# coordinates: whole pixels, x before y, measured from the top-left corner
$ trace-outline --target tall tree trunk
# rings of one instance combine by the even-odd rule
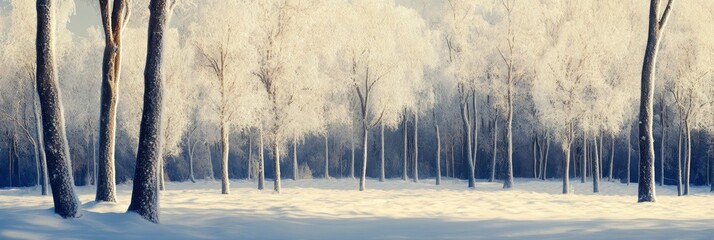
[[[64,218],[75,218],[80,216],[79,210],[80,208],[79,201],[73,187],[74,180],[71,171],[71,164],[64,126],[64,120],[59,91],[59,85],[55,61],[54,50],[55,0],[37,0],[36,5],[37,16],[36,49],[36,74],[37,90],[40,102],[42,125],[49,180],[52,190],[55,213]]]
[[[565,159],[563,165],[563,189],[562,193],[564,194],[568,194],[570,185],[569,184],[569,168],[570,160],[571,144],[569,144],[565,147],[564,156],[565,154]]]
[[[493,149],[492,153],[491,170],[491,175],[489,179],[489,183],[495,181],[496,173],[496,163],[497,155],[497,142],[498,122],[497,118],[494,118],[493,125],[492,134],[493,132]]]
[[[685,147],[686,145],[685,154],[685,170],[684,191],[683,195],[689,195],[690,189],[691,167],[691,130],[687,121],[685,124],[685,138],[686,142]]]
[[[468,164],[469,168],[468,175],[469,173],[468,180],[468,187],[472,189],[476,187],[475,184],[475,174],[474,169],[475,169],[471,154],[472,154],[471,136],[471,127],[469,121],[468,115],[467,102],[463,98],[461,105],[461,109],[462,121],[466,135],[467,159]],[[453,172],[452,170],[452,174],[456,174]],[[464,98],[466,97],[461,97]]]
[[[294,134],[293,141],[292,140],[293,144],[293,163],[292,161],[293,169],[293,180],[295,180],[299,179],[299,168],[297,158],[297,138]]]
[[[472,117],[473,121],[472,128],[473,136],[471,137],[472,141],[472,160],[474,167],[474,171],[478,170],[477,164],[478,146],[478,133],[479,129],[478,116],[478,111],[476,93],[476,89],[472,87],[472,97],[473,115]],[[474,178],[476,178],[476,173],[475,171]]]
[[[265,167],[264,160],[265,158],[264,153],[264,148],[263,131],[262,124],[259,129],[259,160],[258,165],[259,163],[258,170],[258,187],[259,191],[264,189],[265,174]]]
[[[660,159],[661,157],[660,164],[661,168],[660,169],[660,181],[659,185],[662,186],[664,185],[664,164],[666,157],[665,153],[666,141],[666,110],[664,100],[664,98],[662,98],[661,105],[660,117],[661,129],[661,135],[662,137],[660,153]]]
[[[95,201],[116,202],[115,183],[115,145],[117,105],[119,94],[119,85],[121,62],[122,38],[122,32],[125,22],[125,14],[128,9],[126,0],[113,0],[113,4],[107,0],[100,0],[100,9],[105,38],[105,44],[102,68],[101,101],[99,131],[99,151],[98,180]],[[110,13],[110,4],[113,5]]]
[[[629,186],[631,179],[631,134],[631,128],[630,130],[628,126],[627,135],[628,133],[627,142],[628,140],[627,149],[627,165],[626,182],[628,186]]]
[[[189,180],[193,183],[195,183],[196,182],[194,172],[194,163],[193,159],[195,143],[193,145],[190,138],[190,135],[188,141],[188,147],[187,145],[188,150],[189,166]]]
[[[602,146],[598,144],[598,137],[596,136],[594,140],[595,146],[595,158],[593,162],[593,173],[597,175],[598,176],[593,176],[593,190],[594,194],[599,192],[600,174],[600,167],[601,151],[600,151]]]
[[[379,181],[384,183],[385,179],[385,155],[384,150],[385,152],[384,133],[384,125],[382,122],[380,125],[380,174]]]
[[[414,145],[414,166],[413,172],[414,182],[418,182],[419,181],[418,168],[419,157],[418,152],[419,154],[418,137],[418,123],[419,117],[417,113],[415,111],[414,122],[414,139],[413,137]],[[470,158],[469,161],[472,161],[472,158]],[[472,164],[471,167],[473,168]]]
[[[36,91],[32,93],[33,97],[33,111],[35,118],[36,129],[36,133],[35,131],[37,142],[35,146],[36,152],[36,156],[38,160],[39,175],[38,177],[41,188],[41,195],[48,195],[48,178],[43,136],[42,131],[42,122],[39,98]],[[33,82],[33,86],[36,90],[37,86],[37,81]]]
[[[230,130],[227,122],[224,119],[221,125],[221,157],[221,194],[230,194],[230,187],[228,167],[229,153],[229,136]]]
[[[440,185],[441,181],[441,166],[440,162],[441,156],[441,139],[440,135],[439,126],[435,118],[435,125],[436,143],[437,147],[436,152],[436,185]]]
[[[537,141],[537,135],[536,135],[533,140],[532,143],[533,163],[533,175],[534,179],[537,179],[538,177],[538,162],[537,148],[538,150]]]
[[[682,141],[682,137],[683,133],[680,126],[679,136],[678,141],[678,150],[677,155],[678,153],[677,160],[677,184],[678,196],[682,196],[683,191],[682,186]]]
[[[655,191],[654,162],[654,139],[652,130],[653,126],[653,103],[657,53],[662,35],[671,11],[671,6],[674,0],[669,0],[662,17],[658,17],[661,0],[650,0],[648,32],[647,44],[643,62],[641,82],[641,91],[639,121],[640,161],[638,187],[638,202],[655,202],[656,195]]]
[[[165,190],[165,186],[164,171],[165,158],[163,157],[162,157],[159,162],[159,184],[159,188],[161,191]]]
[[[506,136],[507,146],[506,173],[503,186],[504,189],[511,189],[514,183],[513,168],[513,144],[512,137],[513,107],[512,85],[511,74],[509,70],[508,102],[507,113],[507,119]]]
[[[359,190],[363,192],[366,188],[366,170],[367,158],[368,150],[367,146],[368,142],[368,131],[367,124],[365,119],[363,119],[363,125],[362,129],[363,141],[362,148],[363,146],[362,153],[362,163],[360,175],[360,181]]]
[[[274,136],[276,136],[273,140],[273,150],[274,156],[273,160],[274,166],[274,192],[279,193],[281,192],[281,188],[280,163],[280,156],[279,145],[277,139],[277,133],[274,133]]]
[[[329,141],[327,133],[326,133],[324,137],[325,149],[325,168],[324,170],[325,174],[325,179],[330,179],[329,170]]]
[[[145,81],[144,94],[144,100],[140,130],[139,143],[131,201],[128,211],[137,213],[151,222],[159,223],[159,194],[157,190],[157,168],[162,156],[161,135],[162,129],[161,125],[163,100],[163,80],[161,74],[162,62],[162,55],[164,44],[164,32],[168,22],[169,11],[166,0],[151,0],[148,33],[147,59],[144,74]]]
[[[408,178],[408,170],[407,166],[408,162],[408,147],[407,128],[408,130],[407,123],[407,119],[406,110],[403,116],[403,165],[403,169],[402,180],[406,181]]]

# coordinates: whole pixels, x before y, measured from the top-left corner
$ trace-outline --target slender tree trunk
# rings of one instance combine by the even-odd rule
[[[265,174],[265,169],[264,158],[265,160],[264,152],[264,148],[263,131],[262,124],[259,129],[259,158],[258,175],[259,173],[258,180],[258,187],[259,191],[264,189]]]
[[[632,165],[631,159],[632,151],[632,131],[628,126],[627,131],[627,186],[630,186],[630,169]]]
[[[435,119],[435,123],[436,143],[437,147],[436,152],[436,185],[440,185],[441,181],[441,166],[440,162],[441,156],[441,140],[439,128],[438,122],[437,124]]]
[[[454,147],[453,143],[451,146],[451,165],[450,163],[451,171],[451,177],[454,178],[455,176],[455,165],[454,167],[455,162]]]
[[[685,124],[685,134],[686,134],[685,138],[686,142],[685,147],[686,145],[685,154],[685,174],[684,191],[683,195],[689,195],[690,189],[691,167],[691,130],[687,121]]]
[[[588,157],[588,136],[587,132],[584,132],[583,141],[583,156],[581,166],[581,183],[585,183],[587,179],[587,175]]]
[[[194,165],[193,161],[194,149],[195,144],[192,144],[190,136],[189,135],[188,144],[188,151],[189,165],[189,180],[193,183],[195,183],[196,182],[194,172]]]
[[[354,123],[353,122],[350,126],[350,139],[351,149],[350,168],[350,178],[353,179],[355,178],[355,155],[354,136],[354,126],[353,128]]]
[[[563,177],[563,194],[568,194],[570,185],[569,184],[569,166],[570,160],[571,144],[568,144],[564,151],[565,159],[563,165],[563,172],[564,170]]]
[[[329,144],[327,132],[324,137],[325,142],[325,179],[330,179],[329,170]]]
[[[489,179],[489,183],[495,181],[496,175],[496,169],[497,149],[497,142],[498,122],[497,118],[494,118],[494,122],[492,132],[494,137],[493,138],[493,149],[492,153],[491,170],[491,175]]]
[[[600,171],[600,163],[601,155],[600,157],[601,152],[600,149],[602,146],[598,144],[598,137],[596,136],[594,140],[595,146],[595,158],[593,162],[593,173],[598,175],[597,176],[593,176],[593,192],[598,194],[599,190],[599,185],[600,179],[599,175]]]
[[[474,171],[478,170],[477,164],[478,146],[478,132],[479,128],[478,117],[478,111],[476,93],[476,89],[472,89],[472,98],[473,114],[472,118],[473,118],[472,132],[473,130],[472,143],[472,160],[474,167]],[[476,178],[476,173],[475,171],[474,178]]]
[[[362,159],[362,163],[360,175],[360,181],[359,190],[363,192],[366,188],[366,170],[367,158],[368,150],[367,146],[368,142],[368,131],[367,124],[365,119],[363,119],[363,125],[362,130],[363,134],[363,142],[362,146],[363,148]]]
[[[511,76],[510,78],[511,73],[509,72],[508,100],[507,125],[506,129],[507,147],[506,171],[506,175],[504,180],[503,189],[511,189],[514,183],[513,168],[513,146],[512,135],[513,109],[512,92],[513,90]]]
[[[471,127],[469,122],[467,104],[466,100],[462,100],[461,107],[462,122],[463,122],[465,132],[467,152],[467,159],[469,168],[468,175],[469,173],[468,180],[468,187],[472,189],[476,187],[475,184],[475,179],[474,164],[472,160],[473,159],[471,155],[472,153],[471,136]],[[452,174],[456,174],[453,172],[452,170]]]
[[[419,117],[417,113],[415,113],[414,119],[414,140],[413,138],[414,144],[414,177],[414,182],[418,182],[419,181],[418,168],[419,157],[418,134],[418,123]],[[469,161],[472,161],[472,158],[470,158]]]
[[[299,179],[299,168],[297,158],[297,138],[295,135],[293,138],[293,164],[292,162],[293,168],[293,180],[295,180]]]
[[[532,143],[533,162],[533,174],[534,179],[537,179],[538,177],[538,162],[537,147],[538,149],[537,142],[537,136],[536,134]]]
[[[677,160],[677,184],[678,196],[682,196],[683,192],[682,185],[682,143],[682,137],[683,133],[680,126],[679,136],[678,141],[678,150],[677,155],[678,153]]]
[[[549,139],[546,138],[546,147],[544,161],[543,176],[543,180],[546,180],[547,178],[547,173],[548,161],[549,149],[550,143]]]
[[[55,62],[54,50],[55,0],[37,0],[36,4],[37,18],[36,47],[36,74],[37,90],[40,102],[42,125],[49,181],[52,189],[55,213],[64,218],[75,218],[80,216],[79,210],[80,208],[79,201],[73,187],[74,180],[71,171],[71,164],[65,132],[62,106],[60,98],[58,77]]]
[[[116,202],[115,177],[115,145],[117,105],[119,94],[119,86],[121,62],[122,40],[122,31],[125,21],[124,17],[127,10],[127,4],[125,0],[113,0],[112,12],[109,12],[111,2],[107,0],[100,0],[100,9],[105,36],[105,44],[102,68],[101,101],[99,131],[99,151],[98,180],[95,201]]]
[[[252,175],[253,164],[252,157],[253,156],[252,151],[253,146],[252,143],[252,137],[249,133],[248,139],[249,139],[248,158],[247,177],[248,180],[251,180],[253,176]]]
[[[159,175],[159,188],[161,191],[165,190],[165,186],[164,171],[165,158],[163,156],[159,161],[159,167],[158,171]]]
[[[279,145],[277,139],[277,134],[275,133],[274,132],[274,136],[276,136],[273,140],[273,150],[274,156],[273,160],[274,164],[274,192],[279,193],[281,192],[281,186],[280,165],[280,156]]]
[[[221,125],[221,150],[222,148],[221,155],[221,187],[222,185],[221,192],[223,194],[230,194],[230,185],[228,168],[229,154],[229,136],[230,130],[227,122],[224,120]]]
[[[662,100],[661,103],[660,119],[661,127],[661,133],[662,137],[660,153],[660,159],[661,157],[660,164],[661,168],[660,169],[660,181],[659,185],[662,186],[664,185],[664,164],[666,156],[665,154],[666,140],[666,110],[664,100]]]
[[[612,181],[613,175],[614,160],[614,156],[615,144],[614,146],[615,137],[616,136],[612,135],[611,142],[610,156],[609,171],[608,181]]]
[[[406,110],[404,114],[403,127],[403,171],[402,180],[406,181],[408,178],[408,170],[407,166],[408,160],[408,147],[407,128],[408,130],[407,123],[407,119]]]
[[[657,53],[664,28],[671,12],[671,7],[673,0],[669,0],[666,8],[662,16],[662,18],[658,17],[660,4],[660,0],[650,0],[648,32],[647,44],[644,57],[641,81],[641,91],[639,121],[640,161],[638,187],[638,202],[656,202],[654,167],[654,139],[652,130],[653,126],[653,104]]]
[[[33,112],[35,117],[36,133],[35,131],[37,142],[35,146],[36,152],[36,156],[38,160],[38,164],[39,174],[38,178],[41,189],[41,195],[48,195],[48,178],[43,136],[42,131],[42,121],[40,109],[40,105],[39,98],[36,91],[32,93],[33,97]],[[33,86],[36,90],[37,86],[37,81],[33,82]]]
[[[380,123],[380,174],[379,181],[384,183],[385,179],[385,155],[384,150],[385,152],[384,133],[384,125]]]
[[[162,129],[161,125],[163,100],[163,81],[161,73],[164,31],[168,24],[169,10],[165,0],[151,0],[148,33],[148,48],[146,64],[144,75],[145,79],[144,96],[144,101],[140,129],[139,144],[131,202],[128,211],[137,213],[151,222],[159,223],[159,194],[157,190],[157,172],[158,163],[162,157],[161,134]]]

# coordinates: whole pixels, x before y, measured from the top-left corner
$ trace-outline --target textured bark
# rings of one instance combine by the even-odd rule
[[[119,86],[121,59],[122,35],[122,30],[125,23],[125,19],[127,8],[126,0],[113,0],[111,4],[108,0],[100,0],[100,9],[105,38],[105,46],[102,67],[102,78],[100,104],[99,141],[99,159],[98,163],[96,201],[116,202],[115,177],[115,142],[117,105],[119,94]]]
[[[653,104],[657,53],[662,35],[671,11],[671,7],[674,0],[669,0],[662,17],[658,17],[661,0],[650,0],[648,32],[647,44],[644,56],[641,81],[641,91],[639,121],[640,161],[638,184],[638,202],[656,202],[654,167],[654,139],[652,130],[653,126]]]
[[[230,194],[230,185],[228,168],[229,152],[229,134],[230,130],[227,122],[223,121],[221,125],[221,153],[222,151],[221,158],[221,194]]]
[[[508,101],[507,114],[506,138],[507,144],[506,175],[504,180],[503,189],[511,189],[514,183],[513,174],[513,146],[512,135],[513,131],[512,127],[513,117],[513,94],[512,79],[510,71],[509,73]]]
[[[71,171],[71,164],[65,131],[63,113],[59,90],[59,85],[54,53],[54,30],[55,0],[37,0],[36,5],[37,15],[36,50],[36,73],[37,91],[40,102],[42,125],[49,180],[52,189],[54,212],[64,218],[75,218],[80,216],[79,210],[81,205],[73,188],[73,179]]]
[[[131,201],[128,211],[133,212],[154,223],[159,223],[159,193],[157,187],[157,168],[162,156],[161,140],[162,132],[161,124],[163,101],[163,79],[161,75],[162,65],[162,57],[164,45],[164,32],[168,22],[169,12],[166,0],[151,0],[148,31],[147,56],[146,65],[144,73],[144,99],[140,130],[139,143]]]

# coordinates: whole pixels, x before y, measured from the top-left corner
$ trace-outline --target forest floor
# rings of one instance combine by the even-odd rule
[[[283,181],[283,194],[273,194],[271,181],[266,181],[266,190],[258,191],[253,181],[231,181],[231,195],[221,195],[219,181],[181,182],[167,182],[167,190],[161,193],[161,224],[155,225],[143,220],[137,214],[124,214],[130,199],[131,185],[118,185],[118,204],[94,203],[94,186],[76,187],[83,205],[83,215],[80,219],[64,220],[52,213],[52,198],[40,196],[37,188],[0,189],[0,239],[134,239],[138,238],[161,239],[438,239],[708,239],[714,238],[714,195],[704,187],[694,187],[692,196],[676,197],[676,187],[657,187],[657,203],[636,204],[637,186],[603,181],[599,194],[592,194],[592,182],[580,183],[579,179],[572,179],[572,194],[561,195],[561,180],[546,181],[516,179],[514,190],[503,190],[501,182],[490,183],[478,181],[476,190],[467,190],[465,180],[444,179],[441,186],[434,186],[434,179],[425,179],[417,183],[394,180],[383,182],[368,180],[366,192],[357,192],[358,180],[347,179],[315,180]]]

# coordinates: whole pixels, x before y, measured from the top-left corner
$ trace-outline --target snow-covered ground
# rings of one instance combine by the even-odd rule
[[[155,225],[143,220],[137,215],[125,213],[130,197],[131,185],[118,185],[118,204],[95,204],[93,187],[77,187],[84,208],[82,217],[74,220],[64,220],[53,214],[51,197],[38,196],[38,190],[30,188],[0,190],[0,239],[54,239],[58,238],[89,239],[203,239],[207,238],[236,239],[490,239],[499,238],[524,239],[714,239],[714,196],[705,187],[695,187],[693,196],[677,197],[674,187],[657,187],[658,203],[636,204],[637,186],[603,182],[599,194],[592,194],[592,183],[580,183],[578,179],[573,179],[573,194],[561,195],[561,182],[517,179],[514,190],[501,190],[502,183],[477,182],[477,190],[467,190],[465,181],[447,180],[440,186],[435,186],[432,178],[418,183],[391,180],[383,183],[373,180],[367,182],[368,191],[358,192],[358,181],[349,179],[315,180],[287,181],[283,183],[283,193],[275,194],[270,190],[258,191],[252,181],[232,181],[231,195],[220,195],[220,182],[206,181],[195,183],[169,183],[161,196],[161,225]],[[266,182],[267,189],[272,189],[272,182]]]

